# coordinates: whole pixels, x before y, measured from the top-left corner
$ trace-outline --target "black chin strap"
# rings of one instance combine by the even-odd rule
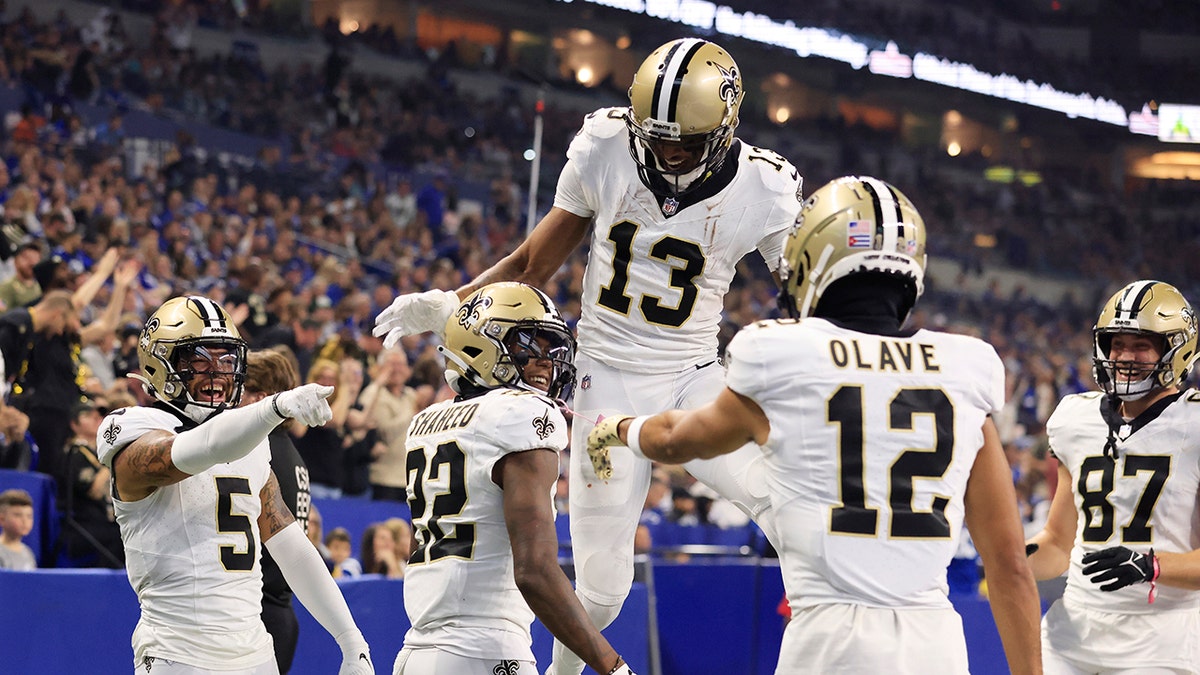
[[[1125,425],[1124,418],[1120,415],[1120,400],[1114,396],[1105,396],[1107,407],[1102,407],[1102,411],[1108,412],[1108,415],[1102,414],[1106,422],[1107,430],[1107,437],[1103,451],[1103,455],[1108,458],[1114,463],[1118,457],[1116,431],[1118,424]]]

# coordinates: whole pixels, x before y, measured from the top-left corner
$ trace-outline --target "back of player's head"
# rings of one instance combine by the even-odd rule
[[[695,188],[719,168],[732,143],[744,90],[740,70],[733,58],[720,46],[698,38],[685,38],[671,41],[659,47],[648,56],[636,72],[629,90],[630,106],[626,121],[630,137],[630,151],[639,168],[639,175],[648,189],[660,195],[673,197]],[[693,160],[681,168],[672,168],[664,157],[661,144],[681,145],[694,153]]]
[[[833,180],[815,191],[805,202],[788,237],[780,267],[781,282],[780,304],[785,313],[794,318],[812,316],[828,287],[840,280],[859,279],[903,285],[906,294],[899,318],[904,321],[923,290],[923,280],[926,263],[926,234],[923,219],[910,200],[892,185],[875,178],[864,176],[848,176]]]
[[[1173,285],[1153,280],[1138,280],[1122,288],[1107,301],[1101,311],[1093,330],[1093,377],[1106,393],[1124,400],[1137,400],[1156,389],[1181,385],[1186,379],[1197,355],[1198,335],[1196,315],[1185,297]],[[1161,356],[1152,368],[1139,368],[1112,358],[1113,338],[1119,334],[1153,338]]]

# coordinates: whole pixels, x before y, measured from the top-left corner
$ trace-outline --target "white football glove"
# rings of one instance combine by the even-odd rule
[[[622,663],[619,667],[612,671],[611,671],[610,675],[637,675],[629,668],[628,664]]]
[[[287,391],[275,394],[271,399],[274,412],[285,419],[292,418],[308,426],[313,427],[321,426],[332,419],[333,414],[327,399],[334,391],[334,387],[310,383]]]
[[[377,337],[386,335],[383,345],[386,350],[397,345],[402,337],[431,331],[440,336],[444,335],[445,324],[462,303],[455,291],[431,290],[420,293],[400,295],[385,309],[377,316],[372,334]]]
[[[626,446],[625,442],[620,439],[618,432],[619,425],[623,420],[631,419],[631,415],[618,415],[602,419],[589,433],[587,441],[587,452],[597,477],[606,481],[612,478],[613,470],[609,446]]]
[[[375,675],[375,670],[370,657],[369,647],[360,631],[354,630],[346,633],[338,637],[337,641],[344,657],[337,675]]]

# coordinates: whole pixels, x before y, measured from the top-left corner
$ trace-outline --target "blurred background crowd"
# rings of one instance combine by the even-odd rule
[[[371,334],[374,318],[397,294],[463,285],[516,246],[524,237],[530,214],[528,153],[537,126],[543,140],[535,216],[547,210],[570,137],[590,109],[622,103],[624,92],[613,81],[584,91],[573,76],[534,78],[504,50],[465,50],[453,41],[434,48],[382,26],[307,25],[290,3],[138,0],[38,11],[11,1],[0,12],[0,104],[6,112],[0,132],[0,348],[11,389],[0,407],[0,465],[50,474],[58,483],[59,501],[103,543],[113,543],[103,469],[84,449],[106,411],[146,400],[135,378],[137,337],[147,315],[169,296],[196,292],[222,302],[254,349],[286,347],[304,381],[335,385],[333,423],[294,439],[309,467],[313,497],[405,500],[404,434],[412,415],[449,393],[432,336],[415,336],[389,352]],[[1191,181],[1125,180],[1089,164],[1061,164],[1015,150],[1016,165],[1041,176],[1036,182],[985,181],[986,154],[953,157],[833,108],[819,116],[781,125],[744,112],[739,137],[782,153],[798,167],[809,190],[843,173],[877,174],[904,190],[925,214],[935,263],[915,324],[977,335],[994,344],[1008,368],[1008,402],[999,423],[1030,532],[1038,530],[1054,485],[1042,427],[1060,396],[1092,388],[1090,328],[1106,294],[1135,278],[1159,278],[1200,299],[1200,276],[1195,265],[1200,219],[1192,206],[1200,192]],[[849,12],[839,2],[773,3],[746,1],[739,8],[859,34],[902,36],[909,51],[922,50],[1140,105],[1149,92],[1176,92],[1193,83],[1195,66],[1142,72],[1135,61],[1039,58],[1032,42],[1003,42],[985,27],[1021,19],[1021,3],[983,2],[976,21],[913,6],[889,11]],[[745,521],[680,471],[656,471],[638,547],[653,551],[661,522],[743,528]],[[726,301],[723,341],[751,320],[776,316],[774,286],[761,262],[748,259]],[[546,288],[572,323],[577,319],[586,250],[580,249]],[[1152,1],[1137,18],[1146,26],[1199,25],[1196,7],[1179,15]],[[321,56],[272,63],[262,55],[273,39],[298,52],[320,45]],[[637,58],[675,34],[659,24],[633,36]],[[195,47],[206,30],[232,34],[224,52]],[[485,92],[461,83],[473,73],[493,81]],[[64,528],[63,539],[76,555],[87,549]],[[551,101],[540,117],[534,104],[539,92]],[[559,508],[565,510],[567,481],[560,480]],[[341,551],[341,534],[319,544]],[[375,569],[397,575],[396,561]]]

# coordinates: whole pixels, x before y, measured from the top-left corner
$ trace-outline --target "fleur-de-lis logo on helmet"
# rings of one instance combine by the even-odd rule
[[[1197,317],[1191,307],[1185,307],[1181,310],[1180,315],[1181,319],[1188,328],[1188,333],[1197,333]]]
[[[736,104],[740,98],[741,93],[740,86],[740,77],[736,65],[729,68],[725,68],[719,63],[713,62],[712,65],[718,70],[722,77],[723,81],[718,90],[719,97],[725,102],[727,106],[732,106]]]
[[[160,326],[160,320],[156,317],[151,317],[147,322],[139,337],[139,346],[143,349],[147,350],[150,348],[151,336]]]
[[[493,301],[491,297],[477,293],[460,306],[458,313],[458,322],[464,329],[470,329],[474,324],[478,323],[481,317],[481,310],[485,309],[491,305]]]

